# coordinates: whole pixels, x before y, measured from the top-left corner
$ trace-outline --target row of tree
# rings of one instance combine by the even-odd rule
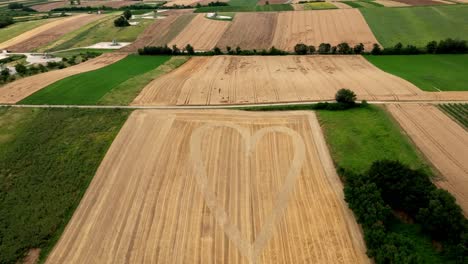
[[[468,259],[468,223],[454,197],[446,191],[438,188],[432,183],[428,175],[420,170],[413,170],[397,161],[385,160],[374,162],[366,174],[354,174],[342,169],[340,171],[345,183],[345,198],[363,228],[369,256],[374,258],[377,263],[422,263],[421,258],[414,249],[414,245],[411,239],[400,234],[389,232],[387,228],[393,211],[402,212],[422,226],[425,232],[430,235],[432,239],[440,242],[443,247],[444,253],[458,263],[466,263]]]
[[[408,45],[404,46],[402,43],[398,43],[393,47],[382,49],[378,44],[374,44],[371,54],[376,55],[407,55],[430,54],[464,54],[468,53],[468,46],[467,41],[463,40],[458,40],[449,38],[438,42],[434,41],[428,42],[426,46],[422,48],[417,47],[413,45]]]
[[[318,53],[319,54],[362,54],[364,51],[364,45],[361,43],[356,45],[352,48],[348,43],[344,42],[332,47],[332,45],[328,43],[322,43],[318,46],[318,50],[314,45],[308,45],[301,43],[295,45],[294,49],[295,53],[301,55]]]

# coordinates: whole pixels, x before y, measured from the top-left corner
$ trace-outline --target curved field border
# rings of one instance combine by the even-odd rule
[[[342,185],[336,173],[315,115],[311,112],[254,113],[234,111],[164,111],[140,110],[132,113],[109,150],[84,197],[46,263],[253,263],[257,261],[261,263],[369,263],[362,237],[358,225],[343,199]]]
[[[20,35],[31,30],[39,28],[44,25],[52,22],[58,19],[40,19],[42,20],[37,20],[21,22],[22,23],[16,23],[7,27],[3,28],[0,29],[0,46],[2,47],[6,47],[3,43]]]

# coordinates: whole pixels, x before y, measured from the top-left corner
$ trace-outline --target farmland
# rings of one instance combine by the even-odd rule
[[[73,6],[80,7],[88,7],[86,6],[95,7],[106,6],[108,7],[117,8],[125,6],[133,5],[137,4],[133,1],[117,1],[111,0],[113,1],[81,1],[81,5],[75,5]],[[58,2],[53,2],[42,4],[32,6],[32,8],[38,11],[43,12],[47,12],[54,9],[59,8],[66,7],[70,7],[70,5],[68,1],[56,1]]]
[[[122,59],[126,56],[126,54],[110,53],[99,56],[96,58],[74,66],[59,70],[52,71],[32,76],[21,79],[8,84],[0,88],[0,103],[5,104],[13,104],[18,102],[49,85],[67,77],[77,74],[98,69],[104,67]]]
[[[384,71],[400,77],[412,83],[423,90],[428,91],[468,91],[468,55],[429,55],[407,56],[402,55],[398,56],[366,56],[366,59]]]
[[[142,57],[135,55],[130,55],[125,58],[115,63],[97,70],[71,76],[56,82],[33,94],[20,102],[22,104],[96,104],[99,100],[112,90],[117,87],[125,89],[121,84],[139,75],[144,74],[154,69],[169,60],[170,56],[150,57]],[[104,78],[102,76],[109,76]]]
[[[97,259],[105,262],[160,263],[206,262],[229,263],[252,263],[258,261],[262,263],[293,262],[342,263],[368,263],[361,235],[351,212],[346,208],[340,182],[334,170],[315,116],[311,112],[281,113],[252,113],[228,111],[165,111],[144,110],[133,112],[109,150],[80,205],[46,263],[90,263]]]
[[[441,178],[435,181],[436,185],[447,190],[454,195],[458,203],[462,208],[467,216],[468,214],[468,196],[466,191],[468,188],[468,164],[466,161],[466,152],[468,148],[468,133],[463,128],[434,106],[415,104],[413,105],[392,105],[386,106],[395,118],[430,162],[441,174]]]
[[[468,104],[442,104],[438,106],[441,108],[439,109],[441,109],[450,116],[457,122],[466,129],[468,129]]]
[[[468,5],[454,5],[450,6],[413,7],[403,8],[385,8],[361,9],[361,11],[376,37],[381,45],[385,47],[390,47],[400,42],[417,46],[423,47],[430,41],[437,41],[448,38],[461,39],[465,39],[468,34]]]
[[[18,23],[9,26],[5,28],[1,28],[0,31],[0,46],[3,46],[3,42],[4,42],[17,36],[36,28],[38,28],[45,24],[49,23],[54,21],[54,19],[40,19],[42,20],[37,20]]]
[[[289,4],[276,4],[274,5],[241,6],[223,6],[203,7],[197,8],[194,13],[222,12],[271,12],[286,11],[290,11],[294,10],[292,6]]]
[[[316,3],[308,3],[304,4],[304,9],[307,10],[317,10],[330,9],[334,9],[338,8],[333,4],[328,2],[318,2]]]
[[[0,115],[0,188],[0,236],[2,240],[0,247],[0,260],[4,263],[15,263],[30,249],[40,249],[42,258],[46,256],[59,237],[78,204],[113,139],[126,119],[129,112],[116,110],[97,110],[57,109],[46,110],[34,109],[0,108]]]

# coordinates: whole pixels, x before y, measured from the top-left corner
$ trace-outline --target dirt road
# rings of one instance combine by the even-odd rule
[[[79,206],[46,263],[345,263],[369,263],[359,229],[343,198],[342,187],[334,168],[315,115],[310,112],[257,113],[233,111],[172,111],[140,110],[133,113],[113,143]]]
[[[83,63],[63,69],[57,70],[35,75],[18,80],[0,87],[0,104],[14,104],[18,102],[37,91],[57,81],[73,75],[101,68],[111,64],[127,56],[127,53],[107,53]]]
[[[426,157],[442,175],[441,179],[435,181],[436,185],[452,193],[463,210],[466,216],[468,216],[468,132],[442,112],[436,106],[421,104],[408,104],[404,105],[387,105],[387,108],[397,120],[413,141]]]

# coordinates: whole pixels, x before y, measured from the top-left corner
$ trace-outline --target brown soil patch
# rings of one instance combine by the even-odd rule
[[[387,107],[416,145],[433,165],[442,175],[442,180],[435,180],[435,184],[453,194],[466,215],[468,215],[468,164],[467,160],[468,140],[468,132],[442,112],[434,106],[419,104],[406,104],[404,105],[388,105]]]
[[[399,7],[410,6],[410,5],[403,3],[395,1],[389,0],[377,0],[374,2],[384,5],[386,7]]]
[[[244,104],[333,100],[337,90],[344,88],[352,89],[357,95],[359,99],[400,101],[413,100],[468,100],[468,92],[442,92],[436,93],[424,92],[405,80],[382,71],[360,56],[335,56],[329,55],[319,56],[232,56],[194,57],[177,69],[152,81],[131,104],[138,105],[199,105]]]
[[[80,204],[58,243],[48,258],[47,263],[369,263],[358,225],[343,199],[342,186],[337,176],[315,115],[310,112],[254,113],[235,111],[171,111],[141,110],[132,114],[111,146]]]
[[[378,42],[369,27],[361,13],[356,9],[338,9],[334,10],[304,11],[280,12],[278,19],[278,23],[273,41],[273,45],[278,48],[284,50],[292,51],[297,43],[303,43],[317,46],[322,43],[328,43],[336,45],[345,41],[352,46],[361,43],[365,44],[366,49],[371,49],[373,44]]]
[[[136,41],[120,50],[124,51],[136,51],[140,48],[147,46],[162,46],[167,44],[182,31],[185,26],[191,21],[196,14],[181,14],[179,15],[170,15],[163,19],[157,19],[154,23],[147,27],[143,33],[139,35]]]
[[[122,53],[107,53],[83,63],[60,70],[56,70],[24,78],[5,85],[0,87],[0,103],[5,104],[14,104],[41,89],[57,81],[76,74],[98,69],[104,67],[124,58],[128,54]]]
[[[80,15],[72,16],[72,17],[60,20],[58,20],[62,22],[56,24],[52,27],[33,35],[29,35],[29,38],[26,38],[22,41],[14,44],[7,47],[8,50],[14,52],[25,52],[32,51],[40,47],[45,45],[58,39],[65,34],[78,29],[87,24],[102,18],[102,15],[88,14],[82,14]],[[30,34],[30,32],[27,32],[19,36],[20,37],[26,34]]]
[[[57,8],[68,7],[86,7],[88,6],[93,7],[97,7],[104,6],[114,8],[119,8],[125,6],[133,5],[138,4],[138,2],[132,1],[81,1],[81,5],[75,5],[71,6],[68,1],[62,1],[60,2],[55,2],[43,4],[35,5],[30,8],[32,8],[40,12],[47,12]]]
[[[249,50],[258,49],[258,50],[271,48],[272,44],[273,36],[276,28],[278,13],[237,13],[230,27],[224,33],[217,45],[220,48],[224,49],[228,46],[234,48],[238,47]]]
[[[413,6],[417,6],[434,5],[438,5],[443,4],[443,3],[431,0],[393,0],[395,1],[406,4]]]
[[[205,18],[205,14],[198,14],[169,44],[169,46],[176,45],[181,48],[189,44],[197,51],[204,51],[213,49],[223,34],[227,29],[231,22],[227,21],[222,21]]]
[[[40,255],[41,249],[37,248],[33,248],[35,249],[30,249],[27,254],[25,258],[21,261],[21,264],[35,264],[38,262]]]

